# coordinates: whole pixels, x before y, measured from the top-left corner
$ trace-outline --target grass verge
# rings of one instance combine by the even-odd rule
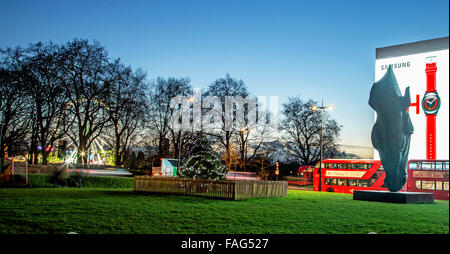
[[[374,202],[354,201],[350,194],[320,193],[308,191],[288,191],[288,197],[232,201],[206,199],[198,197],[138,194],[129,189],[61,188],[37,188],[35,189],[0,189],[1,206],[0,211],[0,233],[32,233],[66,233],[70,232],[87,233],[114,233],[179,234],[203,233],[230,234],[321,234],[325,233],[352,234],[366,234],[370,232],[384,233],[431,234],[438,233],[449,234],[449,201],[436,201],[436,204],[395,204]]]

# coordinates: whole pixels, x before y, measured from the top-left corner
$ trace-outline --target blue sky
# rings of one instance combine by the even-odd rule
[[[144,69],[150,78],[161,77],[190,77],[194,87],[204,88],[214,80],[229,73],[234,77],[245,81],[251,93],[257,96],[279,96],[280,105],[290,96],[298,95],[305,99],[310,98],[335,106],[332,115],[343,126],[341,144],[371,146],[370,134],[374,118],[373,111],[368,105],[369,92],[374,79],[375,48],[447,36],[449,32],[449,1],[403,1],[399,0],[357,1],[244,1],[195,0],[171,1],[12,1],[0,0],[0,47],[25,46],[30,42],[49,41],[63,43],[76,38],[85,38],[98,41],[106,47],[112,57],[120,57],[126,64]]]

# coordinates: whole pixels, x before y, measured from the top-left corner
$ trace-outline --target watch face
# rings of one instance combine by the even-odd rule
[[[424,103],[424,107],[428,110],[430,111],[435,110],[438,104],[437,99],[432,97],[428,98],[427,98]]]
[[[434,114],[437,114],[438,111],[440,106],[440,99],[437,93],[438,92],[429,92],[431,93],[426,93],[422,101],[422,107],[426,115]]]

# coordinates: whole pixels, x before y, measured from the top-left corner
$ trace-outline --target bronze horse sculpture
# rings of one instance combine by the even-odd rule
[[[404,97],[401,92],[391,65],[388,69],[386,73],[379,81],[374,83],[370,92],[369,104],[377,113],[377,118],[372,130],[371,137],[372,143],[374,147],[379,153],[381,162],[384,168],[386,175],[384,182],[388,190],[392,192],[396,192],[402,189],[406,182],[407,176],[406,167],[408,160],[410,137],[413,134],[414,130],[408,111],[411,103],[409,87],[406,88]]]

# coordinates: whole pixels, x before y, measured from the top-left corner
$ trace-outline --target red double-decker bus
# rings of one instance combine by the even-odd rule
[[[409,160],[407,170],[408,171],[407,186],[407,190],[413,192],[430,192],[434,193],[435,199],[445,200],[449,200],[449,160]]]
[[[319,174],[319,162],[316,166],[314,172],[314,191],[319,191],[319,182],[321,185],[321,191],[344,193],[352,194],[354,190],[387,190],[384,185],[385,173],[381,161],[377,160],[345,159],[327,159],[322,161],[322,173]],[[320,180],[319,175],[321,175]]]
[[[321,185],[321,191],[344,193],[352,194],[354,190],[387,190],[384,185],[385,173],[380,160],[358,160],[336,159],[327,159],[322,161],[322,170],[321,179],[319,176],[319,163],[315,166],[314,173],[314,190],[319,191],[319,181]],[[407,170],[407,182],[401,191],[416,192],[429,192],[434,193],[434,198],[441,200],[449,200],[449,160],[409,160]]]

